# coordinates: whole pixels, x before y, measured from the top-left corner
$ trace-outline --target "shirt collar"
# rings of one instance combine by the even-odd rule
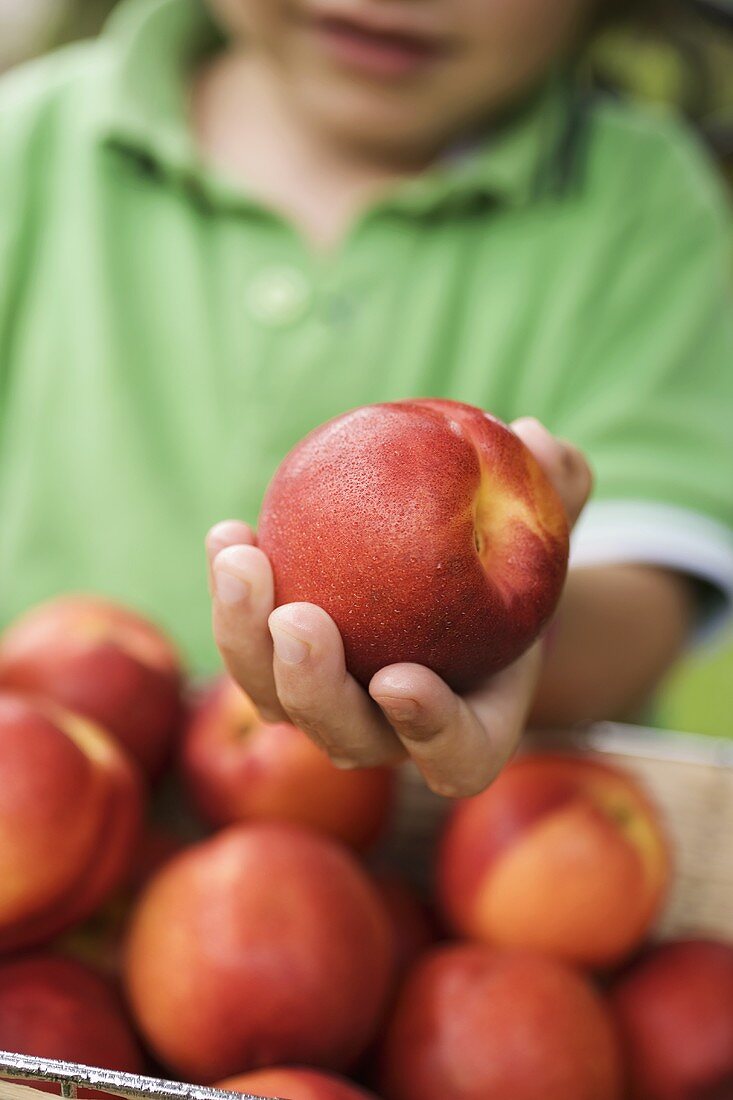
[[[197,158],[188,118],[188,76],[197,57],[214,47],[219,37],[199,0],[126,0],[113,12],[102,34],[103,44],[109,47],[112,60],[106,92],[101,98],[98,118],[100,139],[162,166],[184,170],[195,165]]]
[[[580,91],[568,77],[555,74],[501,125],[465,144],[427,172],[402,187],[396,198],[401,205],[425,209],[445,203],[461,203],[476,198],[507,205],[520,206],[568,182],[574,156],[578,149],[584,99]]]
[[[206,174],[197,155],[188,120],[187,78],[196,59],[221,41],[200,0],[126,0],[111,17],[103,34],[113,58],[107,94],[100,97],[99,116],[101,138],[150,165],[202,183]],[[566,180],[577,142],[580,96],[570,80],[556,75],[492,134],[479,136],[424,173],[397,187],[381,205],[425,214],[440,207],[479,199],[520,206]],[[218,186],[219,195],[237,198],[231,188]]]

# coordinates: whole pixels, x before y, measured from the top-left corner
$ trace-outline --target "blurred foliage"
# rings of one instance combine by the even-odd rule
[[[606,32],[592,44],[587,61],[591,77],[598,86],[627,93],[645,102],[670,105],[684,114],[703,135],[719,159],[729,167],[733,156],[733,3],[694,3],[666,3],[660,7],[658,17],[630,23]]]
[[[704,136],[733,183],[733,0],[660,0],[653,14],[604,31],[591,45],[582,64],[591,84],[648,102],[669,105],[683,113]],[[662,695],[658,712],[660,723],[670,727],[733,737],[733,640],[725,647],[689,658],[673,676]],[[65,0],[64,15],[54,36],[58,42],[95,34],[114,5],[112,0]],[[38,42],[38,49],[47,49],[51,42]]]
[[[63,38],[67,40],[84,37],[97,33],[109,12],[115,5],[113,0],[72,0],[63,31]]]
[[[690,657],[680,665],[662,692],[656,716],[657,725],[667,728],[733,738],[733,642],[711,652],[704,652]]]

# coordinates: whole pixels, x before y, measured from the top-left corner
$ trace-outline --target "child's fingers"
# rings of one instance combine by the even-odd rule
[[[379,704],[432,790],[447,797],[465,797],[477,794],[490,784],[515,750],[522,733],[538,675],[539,663],[536,653],[532,651],[490,682],[486,688],[465,698],[458,697],[437,675],[422,666],[409,664],[390,666],[377,673],[370,684],[370,694]]]
[[[274,674],[280,701],[292,722],[307,733],[339,767],[368,767],[395,762],[405,755],[397,737],[367,694],[346,670],[342,640],[336,625],[327,613],[315,605],[302,603],[281,606],[270,615],[269,624],[274,644]]]
[[[278,701],[272,666],[272,644],[267,622],[274,605],[274,584],[271,566],[265,554],[255,546],[238,544],[224,547],[214,556],[212,564],[213,596],[213,626],[215,639],[231,675],[251,697],[266,720],[279,720],[285,716]]]
[[[461,698],[457,696],[434,673],[422,666],[406,664],[387,667],[375,675],[370,685],[370,694],[380,706],[430,788],[437,793],[449,797],[462,797],[476,794],[490,783],[498,770],[489,737]]]
[[[213,561],[219,551],[229,546],[238,545],[256,545],[256,537],[254,531],[246,524],[237,520],[226,520],[217,524],[209,530],[205,542],[209,587],[209,591],[213,596],[213,582],[212,567]]]
[[[571,526],[575,524],[590,494],[592,486],[592,472],[583,454],[573,445],[552,435],[538,420],[528,417],[515,420],[510,426],[532,452],[554,485],[562,500]]]

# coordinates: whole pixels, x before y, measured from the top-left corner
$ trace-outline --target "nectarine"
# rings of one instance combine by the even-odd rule
[[[350,1082],[336,1076],[307,1068],[293,1068],[286,1067],[266,1069],[231,1078],[219,1083],[217,1087],[230,1091],[239,1091],[253,1095],[267,1097],[278,1097],[282,1100],[377,1100],[373,1096]]]
[[[621,1065],[615,1035],[606,1006],[587,981],[564,964],[528,953],[491,948],[476,943],[442,946],[423,956],[408,975],[386,1035],[383,1060],[382,1091],[388,1100],[619,1100],[622,1094]]]
[[[223,1076],[283,1062],[304,1062],[339,1071],[354,1061],[372,1037],[388,990],[392,960],[388,921],[374,887],[349,851],[323,835],[282,823],[234,825],[173,858],[150,883],[132,917],[125,968],[128,993],[138,1025],[160,1059],[186,1079],[209,1082]]]
[[[7,629],[0,640],[0,686],[39,693],[100,724],[128,750],[148,773],[158,773],[171,747],[173,735],[181,714],[181,673],[179,659],[171,643],[152,624],[132,611],[96,596],[76,595],[54,599],[31,610]]]
[[[33,1056],[77,1062],[91,1066],[133,1073],[143,1073],[144,1059],[120,1000],[112,986],[92,970],[73,960],[43,953],[0,963],[0,1049]]]
[[[9,692],[0,692],[0,935],[0,952],[39,944],[91,914],[123,880],[130,867],[141,826],[143,803],[142,784],[136,766],[108,735],[97,726],[50,703]]]
[[[661,906],[669,876],[670,854],[655,810],[633,777],[594,759],[550,754],[522,757],[507,767],[490,789],[457,805],[446,825],[438,857],[438,891],[447,919],[459,934],[498,945],[532,948],[583,965],[605,967],[620,961],[639,944]]]
[[[691,940],[663,944],[651,950],[621,977],[612,992],[611,1001],[620,1030],[627,1058],[634,1100],[730,1100],[733,1096],[733,945],[705,940]]]
[[[230,678],[221,678],[201,700],[184,735],[181,753],[182,772],[193,802],[203,819],[216,826],[244,820],[282,820],[313,827],[361,850],[369,847],[379,838],[387,823],[392,803],[394,775],[390,768],[376,768],[348,771],[338,770],[304,733],[288,723],[265,724],[251,701]]]
[[[331,614],[343,636],[348,668],[365,685],[381,667],[397,662],[417,662],[434,670],[457,689],[465,689],[514,661],[535,640],[555,609],[566,574],[569,532],[561,501],[531,452],[503,422],[471,406],[441,399],[368,406],[340,416],[310,433],[283,461],[266,492],[259,523],[259,544],[273,563],[277,604],[307,600]]]

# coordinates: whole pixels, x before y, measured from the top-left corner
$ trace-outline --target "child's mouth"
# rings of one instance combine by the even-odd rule
[[[377,30],[346,19],[331,17],[316,19],[313,26],[321,45],[337,63],[375,77],[396,78],[413,75],[437,59],[443,51],[440,43],[415,35]]]

